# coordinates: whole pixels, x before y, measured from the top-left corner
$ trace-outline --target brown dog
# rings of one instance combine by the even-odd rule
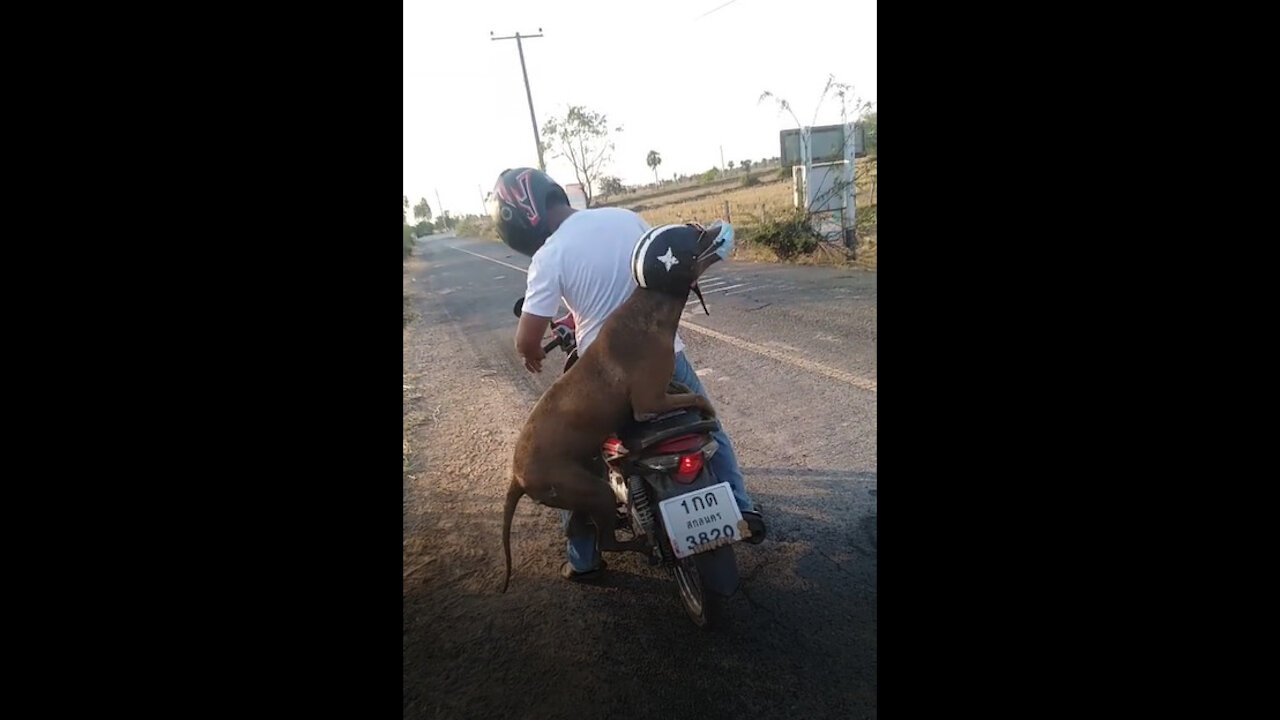
[[[617,501],[612,489],[591,465],[606,439],[631,420],[643,421],[680,408],[696,407],[712,417],[715,411],[706,397],[693,393],[667,394],[675,368],[674,337],[693,282],[721,256],[713,252],[703,253],[710,246],[715,226],[704,231],[698,227],[698,259],[687,256],[685,274],[680,276],[683,294],[676,288],[639,287],[607,318],[594,342],[568,373],[561,376],[536,403],[515,443],[512,478],[504,506],[503,541],[506,566],[505,593],[511,573],[510,528],[516,506],[522,494],[545,506],[587,513],[595,523],[599,550],[645,550],[643,539],[619,544],[614,534]],[[649,232],[637,247],[637,258],[640,254]]]

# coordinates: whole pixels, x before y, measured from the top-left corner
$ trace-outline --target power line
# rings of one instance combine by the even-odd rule
[[[738,0],[730,0],[717,7],[704,13],[696,18],[694,19],[700,19],[721,9],[737,1]]]

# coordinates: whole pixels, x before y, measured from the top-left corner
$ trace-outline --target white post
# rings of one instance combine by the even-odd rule
[[[812,205],[812,158],[810,148],[810,132],[811,128],[806,126],[801,129],[801,154],[804,167],[804,208],[807,213]]]
[[[856,131],[853,123],[847,123],[844,128],[844,158],[845,162],[844,173],[845,189],[843,195],[844,209],[841,214],[844,227],[843,239],[847,247],[851,246],[856,236],[856,188],[854,184],[855,173],[856,145]]]

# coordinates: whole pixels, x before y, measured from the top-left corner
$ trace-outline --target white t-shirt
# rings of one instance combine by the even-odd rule
[[[546,317],[555,317],[561,300],[574,316],[579,356],[593,342],[607,316],[627,299],[636,287],[630,265],[636,242],[650,227],[637,213],[621,208],[598,208],[578,211],[569,216],[533,256],[527,276],[527,287],[523,312]],[[684,349],[684,344],[677,332],[674,347],[677,353]]]

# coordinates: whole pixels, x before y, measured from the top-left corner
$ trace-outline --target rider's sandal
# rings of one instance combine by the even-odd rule
[[[560,570],[561,577],[566,580],[570,580],[574,581],[590,579],[598,576],[601,571],[607,569],[607,564],[602,558],[598,566],[592,570],[584,571],[575,571],[567,560],[563,563]]]

